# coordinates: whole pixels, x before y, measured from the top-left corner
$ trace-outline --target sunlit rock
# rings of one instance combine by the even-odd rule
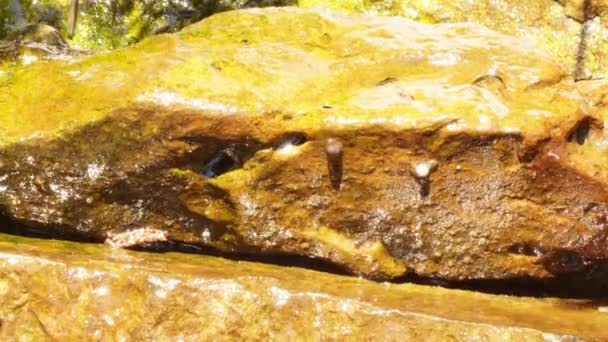
[[[575,71],[582,27],[585,16],[583,11],[584,3],[588,3],[590,8],[589,13],[588,32],[586,37],[583,72],[584,77],[603,78],[608,77],[608,2],[604,0],[537,0],[531,1],[509,0],[412,0],[408,1],[344,0],[299,0],[299,6],[320,6],[348,12],[387,15],[397,15],[421,22],[429,23],[468,22],[480,23],[494,30],[507,34],[534,40],[539,48],[546,50],[564,67],[571,72]]]
[[[354,274],[376,279],[393,279],[409,274],[452,280],[475,279],[538,279],[597,289],[605,285],[608,254],[608,183],[604,151],[596,145],[605,135],[596,86],[586,90],[534,42],[500,34],[476,24],[421,24],[406,19],[343,15],[325,11],[289,8],[229,12],[214,16],[173,35],[160,35],[127,49],[71,61],[55,61],[15,67],[0,77],[0,206],[4,216],[20,225],[18,229],[58,237],[113,243],[119,246],[159,243],[201,246],[239,255],[296,255],[329,261]]]
[[[536,299],[482,294],[431,286],[386,284],[295,268],[289,268],[196,255],[134,253],[102,246],[17,238],[0,235],[0,339],[5,340],[175,340],[290,340],[301,338],[308,340],[411,340],[464,341],[468,340],[511,341],[604,341],[607,337],[608,308],[601,302],[582,300]]]

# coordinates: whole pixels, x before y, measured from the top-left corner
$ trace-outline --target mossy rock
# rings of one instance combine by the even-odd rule
[[[399,18],[342,15],[318,9],[276,8],[228,12],[213,16],[176,34],[152,37],[131,48],[72,61],[55,61],[16,67],[0,75],[0,188],[0,205],[5,216],[18,223],[23,231],[33,230],[50,236],[102,241],[123,247],[164,243],[216,249],[228,253],[262,255],[296,255],[330,261],[352,273],[375,279],[394,279],[409,273],[450,280],[530,278],[600,292],[606,284],[608,185],[601,101],[591,102],[601,85],[588,92],[576,85],[562,67],[530,41],[497,33],[477,24],[422,24]]]

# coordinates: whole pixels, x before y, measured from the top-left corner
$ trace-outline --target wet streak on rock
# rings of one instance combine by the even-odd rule
[[[417,178],[417,181],[420,187],[420,196],[424,199],[428,199],[428,197],[430,193],[430,182],[429,178]]]
[[[590,21],[592,18],[592,0],[584,0],[583,7],[583,21],[580,34],[578,48],[576,58],[576,65],[574,73],[574,80],[577,81],[583,80],[589,78],[585,73],[587,55],[587,43],[590,26]]]
[[[422,161],[418,162],[413,165],[413,175],[420,188],[419,191],[422,199],[427,200],[430,194],[430,190],[431,184],[430,175],[431,173],[437,165],[436,162],[431,160],[432,161]]]
[[[325,151],[327,159],[328,165],[328,170],[331,184],[334,189],[339,190],[341,184],[343,173],[343,145],[337,138],[331,138],[326,141]]]

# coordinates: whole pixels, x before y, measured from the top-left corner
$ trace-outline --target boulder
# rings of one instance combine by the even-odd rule
[[[268,255],[301,256],[329,261],[354,274],[376,279],[394,279],[409,274],[452,280],[487,279],[517,279],[558,280],[588,288],[606,286],[608,258],[608,174],[603,112],[601,106],[602,85],[583,88],[572,80],[569,73],[531,41],[497,33],[477,24],[424,24],[398,18],[338,14],[317,9],[275,8],[227,12],[215,15],[176,34],[156,36],[130,48],[70,61],[51,61],[25,66],[5,66],[0,72],[0,209],[5,220],[15,223],[15,232],[106,243],[124,247],[166,245],[242,255]]]
[[[58,31],[54,28],[50,26],[41,24],[33,24],[22,27],[18,30],[13,31],[5,40],[0,40],[0,64],[8,64],[3,68],[7,68],[13,64],[23,64],[27,65],[35,62],[39,60],[50,59],[68,59],[73,56],[85,54],[85,52],[71,49]]]
[[[608,307],[594,301],[523,298],[484,294],[409,284],[383,284],[308,270],[229,260],[214,257],[171,253],[162,255],[113,249],[106,246],[12,237],[0,234],[0,340],[186,340],[331,340],[356,339],[461,341],[465,340],[514,341],[604,341],[607,337]]]

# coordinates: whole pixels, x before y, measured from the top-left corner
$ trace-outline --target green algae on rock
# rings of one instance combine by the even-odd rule
[[[360,340],[364,339],[460,341],[469,339],[495,341],[604,341],[607,337],[608,308],[583,300],[538,299],[484,294],[429,286],[388,284],[300,269],[228,260],[209,256],[177,254],[154,254],[113,249],[106,246],[13,237],[0,234],[0,339],[65,340],[99,339],[112,340],[182,339],[187,341],[213,339],[228,340]]]
[[[585,146],[588,133],[603,135],[601,115],[589,109],[585,97],[558,64],[532,42],[500,34],[474,24],[420,24],[405,19],[343,15],[321,10],[288,8],[228,12],[213,16],[176,34],[155,36],[134,47],[71,61],[53,61],[18,67],[0,78],[0,206],[5,217],[50,236],[68,236],[126,246],[172,241],[210,247],[229,253],[298,255],[331,261],[354,273],[376,279],[393,279],[411,271],[422,276],[455,279],[557,278],[589,288],[606,286],[608,179],[597,173],[603,159],[586,158],[579,164],[573,145]],[[342,176],[337,187],[329,175],[326,148],[329,138],[341,143]],[[598,152],[592,143],[585,148]]]

